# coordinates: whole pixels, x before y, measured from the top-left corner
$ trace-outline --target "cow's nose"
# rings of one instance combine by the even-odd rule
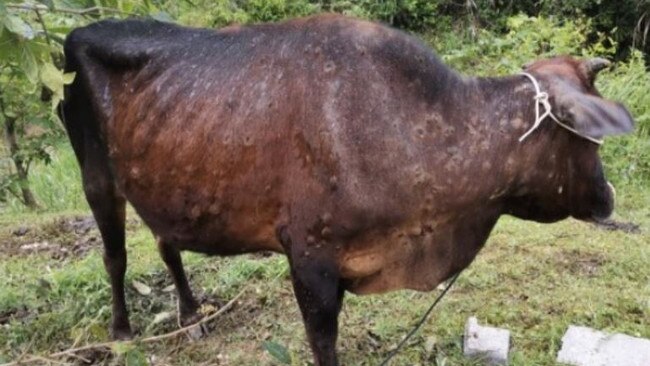
[[[601,191],[602,196],[600,197],[602,201],[594,207],[592,208],[591,217],[597,221],[608,218],[613,212],[614,206],[616,199],[616,191],[613,185],[608,181],[606,181],[607,191],[605,192]]]

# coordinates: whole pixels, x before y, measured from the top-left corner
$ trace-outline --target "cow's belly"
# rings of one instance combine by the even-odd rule
[[[236,212],[232,211],[218,214],[208,212],[200,213],[197,217],[191,210],[178,214],[161,213],[160,209],[140,206],[135,208],[143,220],[157,237],[181,250],[186,250],[213,255],[233,255],[267,250],[279,252],[284,250],[276,239],[275,230],[276,224],[273,219],[251,218],[250,213]]]
[[[343,277],[346,281],[346,289],[354,293],[361,294],[381,293],[394,290],[405,289],[411,289],[421,291],[430,291],[451,275],[452,253],[453,248],[451,239],[444,227],[437,227],[435,231],[424,230],[418,225],[407,225],[392,230],[388,233],[373,233],[348,244],[345,251],[339,256],[339,264]]]

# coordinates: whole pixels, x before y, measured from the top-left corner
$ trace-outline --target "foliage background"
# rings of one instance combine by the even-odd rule
[[[56,221],[62,214],[89,212],[82,193],[78,166],[54,108],[64,85],[74,76],[61,73],[62,41],[72,28],[106,17],[144,16],[191,26],[219,27],[234,23],[272,21],[329,11],[380,21],[414,34],[429,44],[448,64],[465,74],[489,76],[516,73],[524,63],[537,58],[561,54],[606,57],[615,61],[613,68],[599,76],[598,87],[604,96],[624,102],[635,117],[637,128],[633,135],[608,139],[601,152],[610,179],[624,195],[619,206],[629,219],[648,225],[650,189],[650,41],[646,41],[650,19],[650,2],[646,0],[183,0],[53,0],[18,2],[0,0],[0,118],[6,137],[0,144],[0,230],[0,244],[28,222],[36,223],[33,240],[52,240],[60,234]],[[576,322],[650,338],[650,299],[647,235],[636,236],[599,232],[571,220],[551,227],[505,219],[493,233],[490,252],[483,253],[458,282],[458,289],[423,334],[434,334],[440,339],[416,338],[399,362],[445,365],[464,363],[457,336],[467,313],[476,313],[491,323],[512,327],[517,347],[511,357],[514,365],[551,365],[563,331],[569,323]],[[0,330],[0,363],[35,350],[44,354],[78,343],[105,341],[110,309],[108,285],[101,262],[100,250],[78,260],[52,260],[47,254],[0,260],[0,315],[28,306],[38,311],[29,321],[16,321]],[[225,327],[207,341],[183,346],[179,352],[176,344],[164,344],[150,351],[159,356],[168,354],[175,363],[194,363],[217,359],[215,353],[239,352],[242,361],[258,357],[258,344],[270,334],[289,346],[291,360],[309,360],[308,349],[295,334],[303,329],[287,283],[288,269],[283,258],[211,260],[191,254],[185,258],[194,285],[212,297],[231,297],[244,282],[255,285],[255,304],[263,302],[267,316],[241,316],[254,322],[242,331],[236,313],[219,325]],[[376,364],[390,348],[390,339],[398,339],[428,304],[427,294],[398,293],[384,297],[348,298],[342,340],[350,364]],[[130,267],[127,278],[149,283],[163,283],[167,277],[146,229],[137,227],[129,232]],[[171,310],[166,292],[147,299],[128,289],[135,323],[147,335],[176,328],[172,322],[153,325],[149,315]],[[142,352],[128,351],[126,364],[144,364]],[[37,204],[30,209],[21,190],[29,187]],[[21,178],[16,162],[27,168],[28,174]],[[15,146],[10,141],[8,130],[14,130]],[[430,340],[434,351],[424,358]]]

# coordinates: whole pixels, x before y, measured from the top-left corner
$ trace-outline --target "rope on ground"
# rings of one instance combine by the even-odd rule
[[[402,340],[389,354],[383,361],[380,366],[388,365],[389,361],[401,350],[406,343],[421,327],[427,319],[434,308],[440,301],[445,295],[452,286],[456,280],[459,276],[461,272],[458,272],[452,277],[447,285],[442,292],[424,314],[417,324],[413,328]]]
[[[172,338],[184,333],[190,329],[197,327],[214,319],[229,310],[246,291],[248,287],[244,287],[241,291],[226,304],[214,313],[202,319],[196,323],[187,326],[165,334],[145,338],[137,340],[119,341],[115,341],[92,344],[76,348],[72,348],[45,356],[28,356],[28,358],[4,364],[0,364],[0,366],[13,366],[29,364],[39,362],[43,362],[45,358],[50,362],[50,360],[65,356],[69,356],[82,351],[103,348],[110,348],[114,345],[119,344],[136,344],[151,343],[166,339]]]

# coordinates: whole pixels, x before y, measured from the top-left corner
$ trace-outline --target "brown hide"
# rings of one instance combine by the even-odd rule
[[[564,183],[567,166],[558,146],[578,139],[551,126],[544,126],[523,145],[516,140],[533,123],[533,87],[525,78],[483,79],[463,78],[444,66],[426,47],[402,33],[379,25],[337,16],[322,16],[273,25],[227,29],[214,33],[200,33],[194,47],[174,45],[169,52],[150,57],[140,67],[109,69],[106,86],[95,86],[104,103],[94,102],[105,117],[101,127],[117,186],[157,236],[178,248],[213,254],[234,254],[263,250],[290,252],[294,256],[335,258],[347,290],[358,293],[374,293],[403,288],[429,290],[470,263],[487,238],[500,213],[507,212],[507,197],[535,193],[565,202],[567,193],[556,192]],[[227,45],[210,48],[210,37],[228,38]],[[291,243],[281,243],[277,235],[282,229],[290,233]],[[527,170],[533,168],[544,172],[541,181]],[[553,187],[550,192],[533,184]],[[551,221],[569,214],[559,213]]]

